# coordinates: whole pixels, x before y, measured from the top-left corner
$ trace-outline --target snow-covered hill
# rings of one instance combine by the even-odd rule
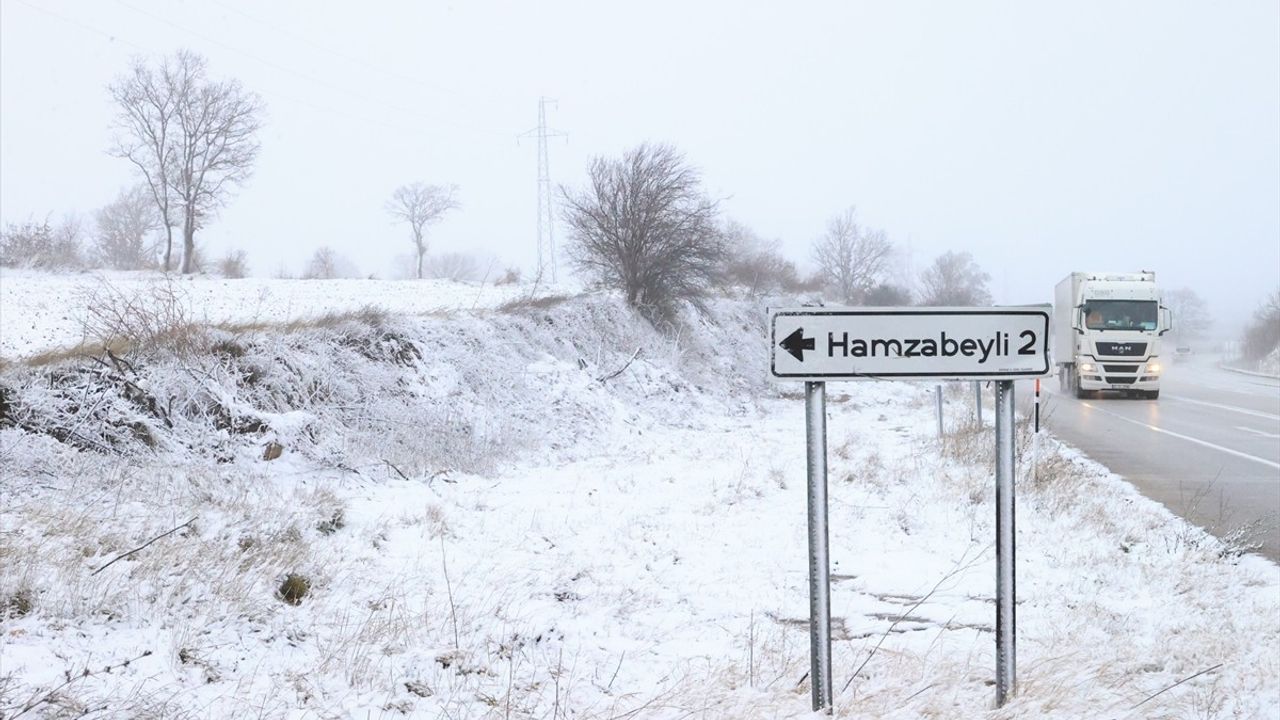
[[[803,404],[796,387],[767,384],[761,305],[718,300],[706,316],[688,312],[679,329],[661,334],[609,295],[587,295],[420,316],[385,301],[392,314],[362,313],[317,324],[213,332],[182,355],[160,351],[8,368],[0,376],[0,715],[121,717],[776,718],[808,715]],[[1022,429],[1019,492],[1019,696],[1003,710],[993,711],[993,497],[990,429],[972,426],[968,391],[948,395],[948,437],[934,438],[929,388],[895,382],[831,387],[831,527],[837,716],[879,718],[1131,718],[1270,717],[1280,711],[1280,568],[1190,527],[1087,459],[1046,438],[1033,476],[1029,434]]]
[[[193,318],[212,324],[260,324],[318,317],[325,314],[350,312],[371,306],[406,314],[420,314],[463,309],[486,309],[523,297],[555,294],[556,288],[504,285],[459,283],[442,280],[403,281],[356,279],[310,280],[252,278],[229,279],[207,276],[164,276],[158,273],[103,271],[68,274],[6,268],[0,269],[0,360],[14,360],[80,344],[84,339],[85,308],[103,295],[139,293],[159,284],[170,288],[184,299]]]

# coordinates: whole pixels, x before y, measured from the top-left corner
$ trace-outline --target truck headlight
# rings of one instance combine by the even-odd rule
[[[1079,372],[1085,373],[1094,372],[1096,369],[1095,365],[1091,363],[1079,363]]]
[[[1147,369],[1147,374],[1159,374],[1162,370],[1162,365],[1158,362],[1153,362],[1148,364]]]

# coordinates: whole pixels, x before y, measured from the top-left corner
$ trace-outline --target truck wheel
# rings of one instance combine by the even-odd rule
[[[1153,391],[1148,391],[1144,393],[1145,397],[1148,399],[1155,400],[1159,398],[1160,392],[1158,389]]]
[[[1094,395],[1092,391],[1085,390],[1080,387],[1077,382],[1075,389],[1075,396],[1080,399],[1085,399],[1090,398]]]

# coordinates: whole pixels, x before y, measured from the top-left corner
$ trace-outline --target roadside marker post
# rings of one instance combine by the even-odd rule
[[[936,388],[937,429],[939,438],[943,438],[944,434],[943,403],[943,386],[939,383]]]
[[[996,475],[996,706],[1003,705],[1016,688],[1016,617],[1014,506],[1014,379],[1037,378],[1036,428],[1038,432],[1039,378],[1049,374],[1049,305],[997,308],[847,308],[810,307],[769,309],[770,375],[776,381],[804,381],[806,410],[808,533],[812,710],[833,713],[825,385],[830,380],[891,379],[949,381],[974,380],[978,416],[981,423],[981,380],[996,380],[995,427]],[[943,435],[942,386],[936,388],[939,437]]]

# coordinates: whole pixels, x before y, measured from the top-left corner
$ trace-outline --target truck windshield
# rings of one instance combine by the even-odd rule
[[[1083,307],[1086,328],[1092,330],[1125,330],[1154,331],[1157,327],[1158,308],[1156,301],[1118,300],[1089,300]]]

